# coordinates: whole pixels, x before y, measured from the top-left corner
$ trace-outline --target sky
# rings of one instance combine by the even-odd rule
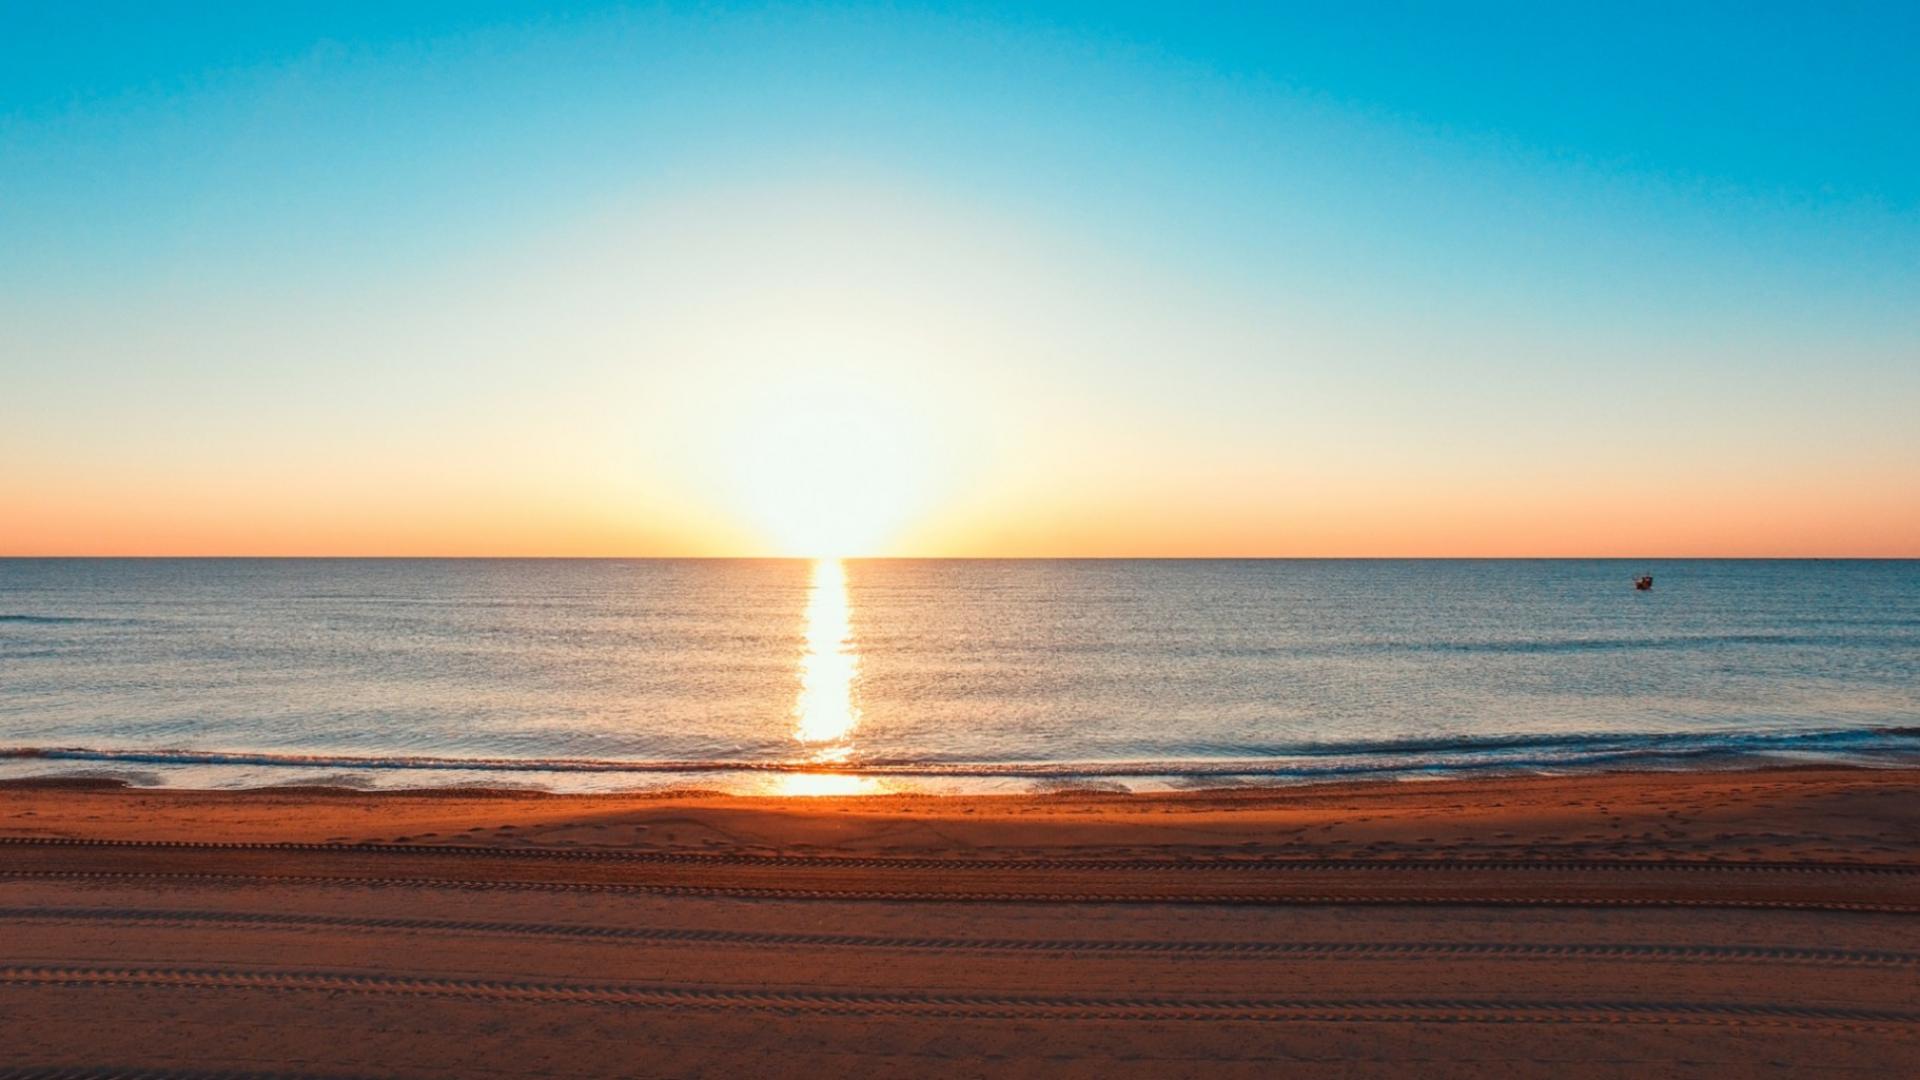
[[[691,5],[355,4],[48,4],[0,2],[0,555],[1920,556],[1920,7],[1910,4]]]

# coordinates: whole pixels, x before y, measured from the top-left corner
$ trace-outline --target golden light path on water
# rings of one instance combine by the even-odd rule
[[[836,558],[824,558],[814,561],[805,620],[805,649],[800,661],[800,686],[793,710],[795,739],[805,748],[810,762],[825,765],[846,761],[853,752],[852,737],[860,721],[854,690],[859,671],[859,657],[853,637],[844,563]],[[780,778],[779,791],[784,794],[805,795],[857,794],[877,789],[871,778],[826,772],[787,773]]]

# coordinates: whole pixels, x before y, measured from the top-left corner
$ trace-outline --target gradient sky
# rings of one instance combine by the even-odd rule
[[[1920,555],[1920,5],[1337,5],[1176,10],[1171,6],[568,6],[531,19],[520,4],[47,5],[0,3],[0,554],[262,554],[1587,555]]]

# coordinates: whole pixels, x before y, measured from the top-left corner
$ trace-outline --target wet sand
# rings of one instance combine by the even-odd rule
[[[1169,1076],[1586,1076],[1903,1075],[1920,1071],[1920,772],[1825,769],[1526,778],[1142,796],[1089,793],[979,797],[762,798],[314,791],[176,792],[59,783],[0,786],[0,1075],[518,1076],[735,1075]]]

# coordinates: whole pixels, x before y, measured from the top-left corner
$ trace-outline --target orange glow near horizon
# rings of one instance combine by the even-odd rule
[[[162,447],[145,456],[30,460],[0,472],[0,556],[1011,557],[1920,557],[1920,511],[1903,458],[1890,453],[1869,467],[1849,468],[1839,452],[1780,452],[1761,458],[1666,467],[1649,452],[1606,462],[1532,462],[1492,452],[1436,449],[1431,455],[1284,451],[1183,428],[1141,434],[1127,422],[1095,423],[1051,404],[1025,419],[987,418],[980,400],[930,400],[896,382],[838,373],[724,382],[703,394],[685,391],[687,423],[641,429],[675,456],[633,450],[614,435],[532,438],[490,458],[440,444],[341,445],[318,457],[198,453]]]
[[[1552,492],[1434,491],[1418,497],[1407,491],[1291,492],[1276,484],[1214,496],[1206,490],[1113,493],[1088,489],[1030,493],[958,505],[914,523],[893,543],[859,549],[860,556],[939,557],[1817,557],[1920,558],[1920,508],[1889,501],[1898,479],[1865,477],[1852,484],[1797,488],[1789,480],[1779,495],[1706,482],[1643,493],[1597,483]],[[503,495],[436,500],[422,490],[408,505],[304,487],[301,501],[280,493],[247,502],[245,512],[212,502],[100,487],[52,494],[7,489],[0,477],[0,557],[332,556],[345,557],[811,557],[819,547],[772,544],[765,532],[714,510],[643,506],[617,514],[577,501]]]

